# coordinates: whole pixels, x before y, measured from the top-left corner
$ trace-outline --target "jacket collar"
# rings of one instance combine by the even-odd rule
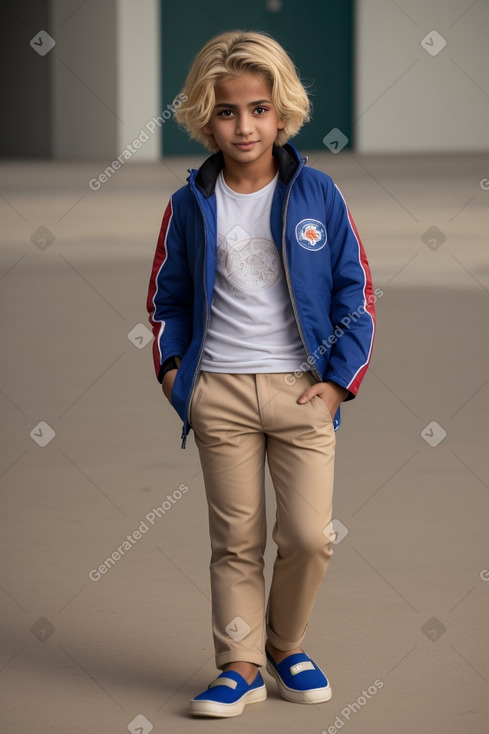
[[[192,169],[188,180],[195,183],[195,185],[205,198],[209,197],[214,193],[217,177],[224,166],[224,159],[221,151],[207,158],[198,170]],[[286,184],[288,184],[302,161],[298,152],[293,145],[288,143],[283,146],[273,146],[273,155],[277,160],[279,168],[279,180]]]

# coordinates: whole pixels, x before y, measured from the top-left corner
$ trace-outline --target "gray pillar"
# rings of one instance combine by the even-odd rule
[[[117,99],[117,62],[116,41],[117,0],[80,4],[79,0],[51,0],[52,27],[56,45],[52,52],[53,56],[52,77],[53,153],[55,158],[109,158],[117,155],[117,132],[118,122]]]

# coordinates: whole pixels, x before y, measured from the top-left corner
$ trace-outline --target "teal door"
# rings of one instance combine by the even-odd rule
[[[260,30],[267,31],[283,45],[300,71],[301,78],[309,91],[313,105],[313,118],[292,141],[300,150],[326,150],[322,140],[333,129],[338,128],[348,140],[346,147],[351,147],[352,138],[353,50],[353,0],[249,0],[245,3],[234,3],[227,0],[161,0],[162,75],[161,110],[165,109],[181,89],[192,59],[206,41],[216,34],[230,29]],[[167,120],[162,128],[162,152],[163,156],[201,154],[206,151],[179,129],[173,120]]]

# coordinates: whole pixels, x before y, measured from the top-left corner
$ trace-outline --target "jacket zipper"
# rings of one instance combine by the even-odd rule
[[[202,216],[204,229],[204,244],[203,267],[203,284],[205,307],[203,335],[197,364],[194,372],[191,389],[185,408],[186,413],[181,436],[182,441],[181,448],[186,449],[187,427],[190,422],[190,407],[200,370],[200,366],[203,356],[209,321],[208,312],[208,305],[206,281],[206,263],[207,241],[207,228],[205,216],[201,203],[198,198],[198,196],[194,193],[196,199]]]
[[[289,186],[283,211],[282,220],[282,256],[288,289],[292,307],[300,338],[312,369],[318,380],[321,381],[321,376],[315,366],[315,361],[311,355],[305,340],[298,312],[291,282],[286,253],[286,221],[289,202],[291,194],[292,188],[305,162],[304,161],[295,174]]]

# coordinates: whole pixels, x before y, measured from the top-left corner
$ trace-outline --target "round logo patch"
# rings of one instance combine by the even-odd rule
[[[303,219],[296,226],[295,233],[297,241],[303,248],[312,251],[316,251],[322,249],[325,245],[327,241],[327,235],[325,226],[318,220],[312,219]]]

